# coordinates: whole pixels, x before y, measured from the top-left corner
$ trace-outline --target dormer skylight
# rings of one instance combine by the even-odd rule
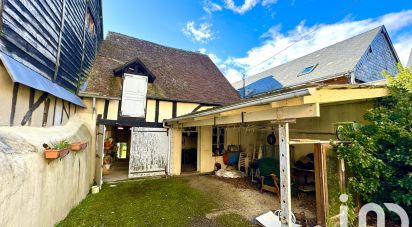
[[[297,75],[300,76],[311,73],[316,67],[318,64],[314,64],[316,65],[307,66],[309,67],[304,68],[302,72]]]

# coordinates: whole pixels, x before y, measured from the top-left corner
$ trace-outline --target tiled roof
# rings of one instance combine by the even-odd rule
[[[324,80],[346,74],[354,70],[356,65],[367,50],[373,40],[385,27],[381,26],[366,32],[342,41],[314,52],[286,63],[267,70],[252,76],[246,77],[245,84],[246,86],[254,83],[264,78],[271,77],[277,84],[274,89],[285,87],[290,87],[313,82]],[[304,69],[311,66],[316,66],[312,71],[303,75],[301,74]],[[243,86],[243,81],[233,83],[233,86],[237,89],[241,89]]]
[[[207,55],[199,53],[168,47],[117,33],[109,32],[100,49],[88,78],[86,87],[84,92],[91,93],[101,96],[117,97],[121,97],[121,81],[113,76],[113,69],[123,65],[135,59],[139,59],[154,75],[156,78],[153,83],[148,85],[148,97],[166,99],[197,102],[197,103],[226,104],[239,100],[238,92],[233,88],[216,66]]]
[[[406,66],[409,67],[411,67],[412,65],[412,48],[410,54],[410,55]]]

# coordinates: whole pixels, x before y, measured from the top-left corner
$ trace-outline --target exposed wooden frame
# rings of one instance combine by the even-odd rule
[[[108,114],[109,104],[110,101],[109,100],[105,100],[104,106],[103,119],[107,119]]]
[[[280,173],[280,188],[281,208],[282,212],[280,218],[281,224],[282,222],[282,227],[292,226],[292,221],[291,194],[290,171],[290,163],[289,140],[289,123],[279,123],[279,151]]]
[[[337,87],[333,87],[328,88],[320,89],[315,92],[309,96],[304,96],[303,99],[305,104],[312,103],[318,103],[322,104],[325,103],[329,103],[349,101],[363,100],[375,98],[389,96],[389,90],[385,87],[375,87],[366,89],[364,88],[353,88],[345,89]]]
[[[263,121],[267,121],[293,119],[297,118],[320,117],[320,111],[319,104],[315,103],[316,104],[309,104],[297,106],[284,107],[252,112],[245,113],[220,117],[214,115],[196,118],[192,121],[180,122],[182,125],[182,127],[190,127],[212,125],[222,125],[243,123]]]
[[[16,106],[18,94],[19,87],[19,83],[14,82],[13,86],[13,90],[12,103],[10,115],[10,126],[13,126],[14,122]]]
[[[22,127],[23,126],[26,125],[27,122],[31,122],[30,121],[32,117],[33,112],[45,101],[48,96],[48,93],[44,92],[42,94],[36,102],[32,105],[31,105],[29,109],[26,113],[21,122]]]
[[[315,176],[316,198],[316,210],[317,224],[322,226],[326,226],[327,213],[328,209],[328,194],[326,164],[326,153],[328,148],[329,150],[330,146],[329,144],[316,143],[318,144],[314,144],[314,156]]]

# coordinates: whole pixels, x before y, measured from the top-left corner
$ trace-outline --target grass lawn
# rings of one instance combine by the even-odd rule
[[[152,179],[119,183],[114,188],[108,185],[104,185],[100,193],[91,195],[81,202],[81,204],[72,210],[66,219],[57,225],[60,226],[206,226],[250,226],[249,222],[238,215],[234,214],[227,214],[219,216],[214,220],[208,220],[205,215],[219,208],[218,204],[212,196],[196,190],[190,187],[186,180],[177,178],[169,178],[167,179]]]

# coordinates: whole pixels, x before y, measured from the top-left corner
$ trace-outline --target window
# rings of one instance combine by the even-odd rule
[[[298,76],[304,75],[310,73],[315,69],[318,64],[317,64],[307,67],[304,69],[303,70]]]
[[[212,151],[214,156],[221,155],[223,155],[224,149],[224,128],[219,127],[215,127],[213,128],[212,143]]]
[[[94,34],[95,32],[95,26],[93,17],[89,9],[88,8],[86,15],[86,25],[89,32],[89,33]]]

